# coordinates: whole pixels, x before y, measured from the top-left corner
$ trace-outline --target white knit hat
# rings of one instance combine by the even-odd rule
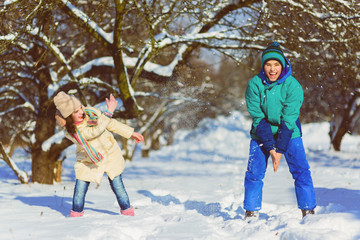
[[[63,117],[66,118],[71,115],[74,111],[78,110],[82,105],[80,101],[75,97],[67,94],[65,92],[61,91],[54,97],[54,103],[56,107],[60,112]]]

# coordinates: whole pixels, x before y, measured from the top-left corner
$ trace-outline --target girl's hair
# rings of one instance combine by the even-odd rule
[[[72,114],[65,119],[66,121],[65,127],[68,132],[68,133],[73,134],[77,133],[76,132],[76,127],[74,123],[74,121],[72,115]],[[86,115],[84,111],[83,116],[83,118],[85,118],[85,114]]]
[[[66,121],[65,127],[69,134],[75,134],[76,132],[76,126],[74,125],[74,121],[72,115],[69,116],[65,119]]]

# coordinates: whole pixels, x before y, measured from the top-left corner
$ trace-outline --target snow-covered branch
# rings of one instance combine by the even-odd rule
[[[30,178],[26,172],[22,170],[20,170],[16,164],[6,151],[2,143],[0,141],[0,152],[2,156],[2,158],[14,172],[15,174],[18,178],[21,183],[28,183],[30,180]]]
[[[7,114],[18,109],[24,108],[29,109],[33,112],[35,112],[35,110],[33,106],[33,105],[28,102],[26,102],[24,103],[8,109],[6,111],[0,112],[0,116],[6,115]]]
[[[22,27],[18,32],[14,33],[10,33],[4,36],[0,36],[0,40],[6,40],[7,42],[4,48],[2,49],[0,49],[0,53],[2,53],[6,48],[6,46],[13,44],[16,40],[23,32],[26,28]],[[24,26],[27,26],[28,22],[30,22],[30,21],[40,9],[43,3],[43,0],[40,0],[38,4],[25,18]],[[7,0],[7,4],[3,4],[6,6],[17,2],[18,1],[12,0]],[[5,10],[5,7],[4,8]]]
[[[0,40],[3,41],[12,41],[16,39],[17,35],[12,34],[14,33],[9,33],[9,34],[1,36],[0,35]]]
[[[119,92],[119,89],[108,83],[107,83],[96,77],[92,77],[90,78],[81,78],[80,80],[80,84],[83,85],[87,85],[91,84],[102,87],[106,88],[109,92]]]
[[[30,111],[36,113],[37,110],[36,109],[34,106],[24,94],[14,87],[12,86],[8,86],[5,88],[0,88],[1,95],[2,94],[5,92],[12,92],[16,94],[24,103],[8,109],[6,111],[0,112],[0,116],[6,115],[7,114],[17,109],[24,108],[30,109]],[[11,96],[6,96],[3,98],[11,98]]]
[[[195,98],[186,97],[182,96],[170,95],[172,96],[163,96],[157,93],[149,92],[141,92],[137,91],[136,93],[135,91],[135,96],[138,97],[150,97],[148,96],[155,97],[160,99],[169,100],[173,100],[185,102],[199,102],[199,100]]]
[[[51,42],[49,38],[37,28],[32,28],[28,26],[27,29],[29,34],[31,34],[41,40],[42,43],[48,47],[48,48],[54,55],[66,68],[69,74],[70,73],[71,75],[72,71],[71,68],[68,62],[65,57],[57,46]],[[72,78],[73,78],[73,76],[69,76]]]
[[[331,2],[327,1],[320,1],[322,5],[322,6],[326,6],[335,2],[344,9],[347,9],[351,14],[352,15],[348,15],[343,12],[344,13],[338,13],[334,10],[330,10],[331,8],[332,7],[328,7],[326,12],[322,11],[318,10],[320,9],[315,8],[314,4],[308,3],[309,2],[304,2],[305,4],[300,3],[302,2],[291,0],[275,0],[271,2],[280,2],[288,4],[293,7],[299,9],[298,12],[303,12],[308,14],[320,20],[331,19],[347,19],[347,20],[356,18],[360,18],[359,14],[356,13],[359,11],[351,7],[347,1],[339,0],[335,0]],[[339,9],[341,8],[337,8],[335,9]],[[320,22],[317,23],[321,24]]]
[[[55,145],[53,144],[58,144],[62,142],[65,136],[64,131],[60,131],[45,141],[43,142],[42,147],[41,145],[42,150],[46,152],[50,150],[51,146]]]
[[[82,11],[75,6],[68,0],[55,0],[56,4],[71,17],[73,21],[79,24],[83,27],[94,37],[98,40],[105,46],[107,47],[113,43],[113,33],[108,33],[104,31],[101,27]]]
[[[156,120],[161,114],[164,110],[165,106],[169,103],[166,101],[165,101],[161,103],[155,112],[152,116],[147,122],[139,131],[139,133],[143,134]]]

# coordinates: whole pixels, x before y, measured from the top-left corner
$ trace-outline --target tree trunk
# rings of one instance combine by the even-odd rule
[[[57,158],[52,154],[49,152],[45,152],[40,149],[33,151],[32,156],[32,180],[33,182],[37,182],[43,184],[53,184],[55,179],[54,168],[55,170],[56,162]]]
[[[54,135],[56,126],[55,117],[56,108],[49,96],[47,91],[43,91],[52,83],[50,72],[46,65],[45,60],[43,56],[47,54],[47,50],[41,46],[36,44],[31,50],[30,55],[39,63],[35,66],[36,76],[38,80],[37,90],[38,94],[38,111],[35,119],[36,125],[35,123],[34,136],[35,142],[31,145],[32,165],[32,181],[44,184],[53,184],[55,179],[55,174],[54,172],[58,158],[61,153],[58,149],[56,151],[52,150],[42,150],[42,144]],[[49,27],[45,24],[47,29]]]
[[[32,148],[32,181],[37,182],[43,184],[53,184],[55,180],[55,182],[61,182],[62,164],[65,158],[64,156],[61,160],[59,158],[64,149],[65,149],[73,143],[65,138],[61,143],[53,144],[49,150],[45,152],[40,147],[36,148]]]
[[[67,147],[72,144],[69,140],[65,139],[60,143],[56,144],[52,144],[51,148],[45,151],[42,148],[43,143],[47,140],[54,135],[55,130],[55,110],[54,106],[52,107],[43,107],[49,111],[41,111],[36,121],[37,121],[35,129],[35,137],[36,141],[34,145],[31,146],[32,158],[32,181],[44,184],[53,184],[55,180],[55,174],[57,173],[59,166],[56,165],[62,152]]]
[[[149,154],[151,146],[151,137],[149,135],[148,131],[144,131],[146,132],[143,132],[144,141],[143,145],[141,149],[143,159],[144,158],[148,158],[149,156]]]
[[[338,115],[333,117],[335,118],[332,121],[329,134],[330,136],[332,146],[335,151],[340,151],[341,149],[341,142],[346,133],[351,133],[359,120],[360,116],[360,105],[358,102],[360,97],[360,93],[359,92],[355,92],[350,99],[347,105],[345,110],[341,113],[338,113]]]
[[[56,161],[55,168],[55,182],[61,182],[62,165],[64,159],[62,160],[60,160]]]
[[[336,151],[340,151],[341,149],[341,142],[347,131],[346,127],[344,125],[346,124],[341,124],[338,128],[338,129],[335,135],[331,140],[331,144],[332,144],[334,150]]]

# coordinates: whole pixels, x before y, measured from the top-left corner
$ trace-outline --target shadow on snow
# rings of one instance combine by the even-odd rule
[[[311,162],[314,162],[319,163],[324,166],[332,167],[336,166],[338,167],[356,169],[360,169],[360,161],[359,154],[357,153],[336,152],[330,151],[318,150],[308,149],[307,157],[311,166]]]
[[[194,201],[188,200],[182,203],[180,200],[173,196],[169,194],[164,196],[157,196],[146,190],[139,190],[138,193],[150,198],[152,202],[156,202],[165,206],[167,206],[171,204],[171,203],[179,205],[181,204],[184,205],[185,209],[188,210],[195,210],[200,214],[204,216],[207,216],[222,217],[224,221],[235,219],[241,219],[243,218],[239,215],[244,215],[244,210],[240,207],[234,212],[236,212],[236,216],[235,217],[231,217],[229,213],[224,211],[222,211],[220,203],[206,203],[203,201]]]
[[[68,197],[50,196],[49,196],[27,197],[19,196],[14,199],[20,201],[27,205],[32,206],[47,207],[60,213],[64,216],[67,217],[70,215],[70,211],[72,207],[72,198]],[[98,209],[86,207],[87,204],[91,204],[94,203],[90,201],[86,201],[84,211],[89,210],[97,212],[99,212],[112,215],[118,215],[121,213],[116,213],[112,211],[100,209]]]
[[[360,206],[359,202],[360,196],[360,190],[354,190],[342,188],[337,188],[333,189],[327,188],[315,188],[316,195],[317,201],[318,206],[328,207],[328,211],[333,212],[357,212],[357,217],[360,218]]]

